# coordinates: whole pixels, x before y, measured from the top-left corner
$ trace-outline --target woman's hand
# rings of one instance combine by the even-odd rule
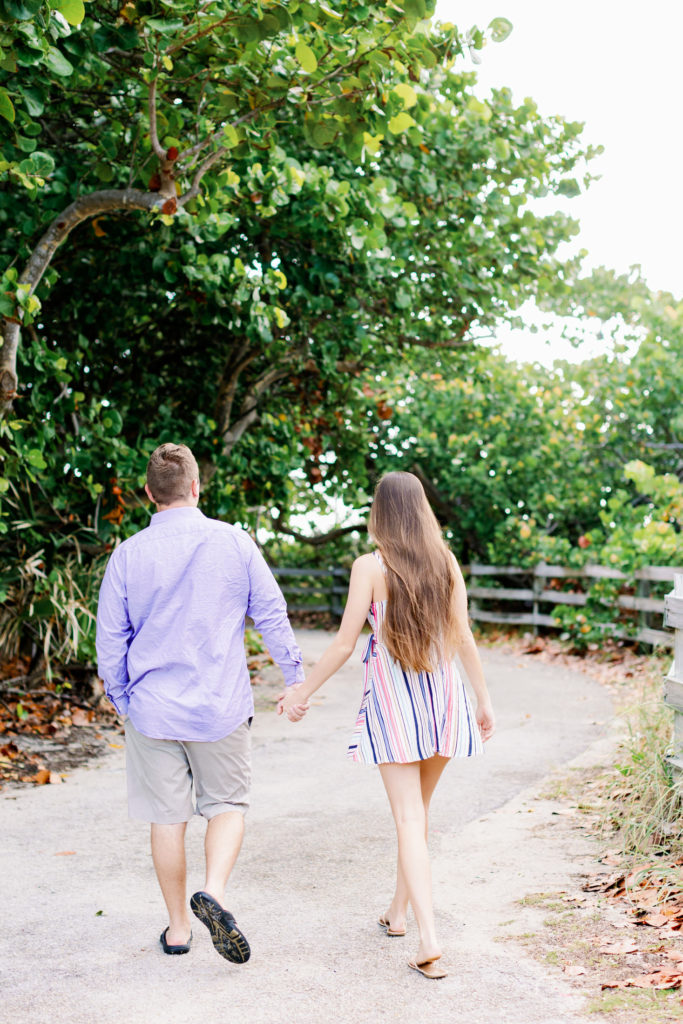
[[[492,736],[495,730],[495,721],[491,703],[489,700],[477,703],[476,719],[481,735],[482,741],[485,742]]]
[[[297,692],[300,688],[302,684],[295,684],[290,686],[278,696],[278,704],[277,711],[278,715],[286,714],[290,721],[295,722],[302,720],[310,706],[308,701],[303,701],[297,697]]]

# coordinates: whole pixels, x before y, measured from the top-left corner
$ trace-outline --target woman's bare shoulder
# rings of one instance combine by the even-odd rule
[[[353,568],[364,573],[374,573],[376,569],[381,570],[378,560],[373,553],[366,553],[355,559],[353,564]]]

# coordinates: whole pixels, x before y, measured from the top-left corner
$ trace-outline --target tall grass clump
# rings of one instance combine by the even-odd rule
[[[618,751],[617,760],[606,787],[607,805],[606,822],[615,830],[625,856],[639,860],[657,858],[683,858],[683,780],[676,775],[668,759],[672,749],[674,711],[663,703],[663,665],[660,657],[649,658],[644,668],[642,690],[638,700],[623,711],[627,731]]]

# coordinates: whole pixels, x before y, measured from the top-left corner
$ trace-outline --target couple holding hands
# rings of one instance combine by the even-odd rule
[[[119,545],[111,555],[100,591],[97,624],[98,668],[108,696],[125,721],[129,815],[151,823],[152,858],[170,919],[159,940],[166,954],[189,953],[192,935],[186,894],[185,829],[195,810],[206,818],[206,886],[190,898],[190,910],[209,929],[216,952],[236,964],[249,960],[249,942],[224,904],[225,888],[241,846],[249,797],[253,700],[243,641],[245,616],[250,616],[284,675],[286,688],[278,700],[278,712],[296,723],[308,712],[310,696],[349,659],[367,620],[372,630],[365,649],[363,696],[348,750],[351,760],[378,765],[394,818],[398,842],[398,868],[393,898],[378,922],[390,937],[404,935],[409,903],[418,925],[419,945],[408,966],[433,979],[445,977],[435,928],[427,838],[429,803],[449,758],[478,755],[495,728],[492,707],[468,621],[465,583],[416,476],[398,471],[384,476],[376,489],[368,526],[376,550],[354,561],[345,611],[338,633],[307,677],[287,616],[285,601],[257,546],[242,529],[204,516],[198,509],[200,473],[189,448],[166,443],[155,450],[148,463],[146,493],[157,509],[148,526]],[[456,651],[475,693],[474,710],[454,662]]]

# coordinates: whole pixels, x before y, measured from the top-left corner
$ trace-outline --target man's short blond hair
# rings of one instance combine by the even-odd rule
[[[163,506],[190,497],[192,481],[199,478],[198,465],[190,449],[183,444],[164,443],[155,449],[148,462],[146,478],[148,487],[156,503]]]

